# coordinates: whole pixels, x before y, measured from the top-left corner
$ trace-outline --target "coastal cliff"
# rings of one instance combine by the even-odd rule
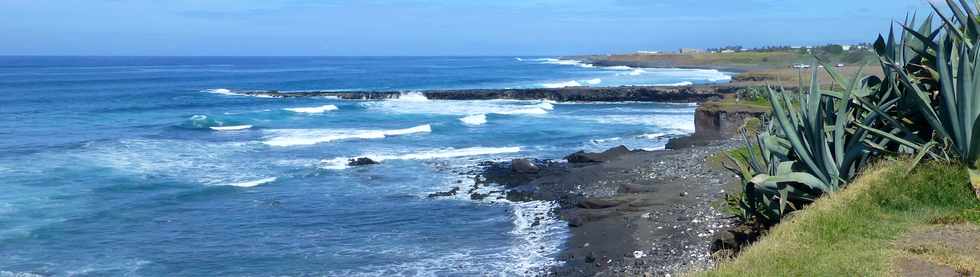
[[[695,132],[689,136],[671,139],[666,146],[667,149],[678,149],[696,146],[702,146],[707,145],[713,141],[735,137],[739,129],[744,125],[747,120],[754,118],[766,118],[769,113],[769,109],[765,106],[746,104],[734,104],[730,102],[707,102],[700,105],[695,112]]]

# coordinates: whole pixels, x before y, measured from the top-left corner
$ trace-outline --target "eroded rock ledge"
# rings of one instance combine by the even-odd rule
[[[733,93],[740,88],[734,85],[718,84],[674,87],[652,86],[591,87],[545,88],[523,89],[481,89],[439,90],[419,91],[427,98],[433,100],[481,100],[502,99],[525,100],[548,100],[564,102],[620,102],[624,101],[645,102],[671,102],[690,103],[721,99],[724,95]],[[333,97],[352,100],[371,100],[396,99],[406,93],[401,91],[316,91],[282,92],[274,91],[252,91],[238,92],[241,94],[253,96],[281,98],[314,97]]]

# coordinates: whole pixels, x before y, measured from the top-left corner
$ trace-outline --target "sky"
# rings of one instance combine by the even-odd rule
[[[145,55],[184,56],[428,56],[451,55],[559,55],[619,53],[646,50],[675,50],[682,47],[705,48],[732,45],[751,47],[770,45],[805,45],[870,42],[880,33],[887,31],[891,23],[918,11],[921,15],[931,10],[925,0],[514,0],[109,0],[0,0],[0,55]]]

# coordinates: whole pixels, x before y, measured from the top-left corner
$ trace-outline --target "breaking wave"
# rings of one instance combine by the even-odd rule
[[[576,87],[580,87],[583,85],[577,81],[567,81],[565,82],[551,83],[547,83],[541,84],[542,87],[547,88],[555,88]]]
[[[380,110],[387,113],[400,114],[425,114],[448,115],[468,117],[476,115],[488,115],[492,114],[501,115],[545,115],[554,107],[550,104],[544,104],[540,101],[506,100],[483,100],[467,101],[437,100],[413,101],[391,100],[385,101],[375,101],[360,103],[364,108]]]
[[[389,130],[341,130],[319,129],[290,129],[268,130],[266,132],[271,135],[262,143],[270,146],[281,147],[311,145],[322,143],[344,140],[359,139],[381,139],[392,136],[397,136],[420,133],[432,133],[431,125],[421,125],[415,127],[403,129]]]
[[[543,59],[536,59],[533,61],[537,61],[543,64],[563,65],[567,65],[576,66],[584,68],[594,68],[595,66],[591,64],[585,63],[583,61],[575,60],[569,60],[549,58],[545,58]]]
[[[230,96],[247,96],[261,98],[272,98],[271,96],[261,95],[249,95],[235,92],[232,90],[224,88],[219,88],[215,89],[208,89],[201,91],[209,93]]]
[[[572,80],[574,81],[569,81],[550,83],[546,83],[540,84],[541,87],[548,88],[557,88],[574,87],[591,86],[598,85],[602,83],[602,79],[596,78],[594,79],[578,81]]]
[[[397,99],[399,101],[418,102],[422,102],[429,101],[429,100],[423,93],[419,92],[408,92],[404,93],[401,93]]]
[[[340,109],[334,105],[322,105],[324,106],[314,107],[289,108],[284,109],[284,110],[297,113],[302,113],[319,114],[324,113],[330,111],[334,111]]]
[[[357,157],[366,157],[378,162],[389,160],[422,160],[445,159],[463,157],[480,156],[517,153],[522,151],[522,147],[473,147],[469,148],[450,148],[421,151],[412,153],[396,155],[376,155],[368,154]],[[320,168],[327,169],[346,169],[349,161],[352,157],[340,157],[332,159],[320,161]]]
[[[255,187],[273,182],[274,182],[279,178],[275,177],[269,177],[271,178],[267,178],[256,180],[243,182],[235,183],[228,184],[228,186],[247,188]]]
[[[213,126],[209,128],[216,131],[240,131],[249,129],[253,127],[252,125],[237,125],[235,126]]]
[[[214,118],[204,115],[193,115],[184,122],[179,125],[178,127],[190,129],[208,129],[216,131],[238,131],[252,128],[253,125],[237,123],[219,118]]]
[[[485,124],[488,122],[486,114],[481,114],[477,115],[473,115],[460,118],[460,121],[464,123],[465,125],[476,126]]]
[[[689,81],[684,81],[682,82],[673,83],[661,84],[657,84],[657,86],[690,86],[694,85],[694,83]]]

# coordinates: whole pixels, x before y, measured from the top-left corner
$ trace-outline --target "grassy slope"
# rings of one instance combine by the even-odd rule
[[[922,165],[909,176],[903,176],[908,162],[885,162],[871,169],[847,189],[835,195],[824,198],[772,230],[770,234],[747,250],[737,259],[723,264],[713,271],[698,274],[708,276],[889,276],[894,274],[894,259],[911,254],[899,249],[894,242],[910,231],[929,227],[931,221],[969,222],[964,224],[980,224],[980,205],[969,190],[966,171],[958,166],[936,163]],[[953,267],[963,270],[978,272],[978,257],[926,257],[931,260],[958,261]]]

